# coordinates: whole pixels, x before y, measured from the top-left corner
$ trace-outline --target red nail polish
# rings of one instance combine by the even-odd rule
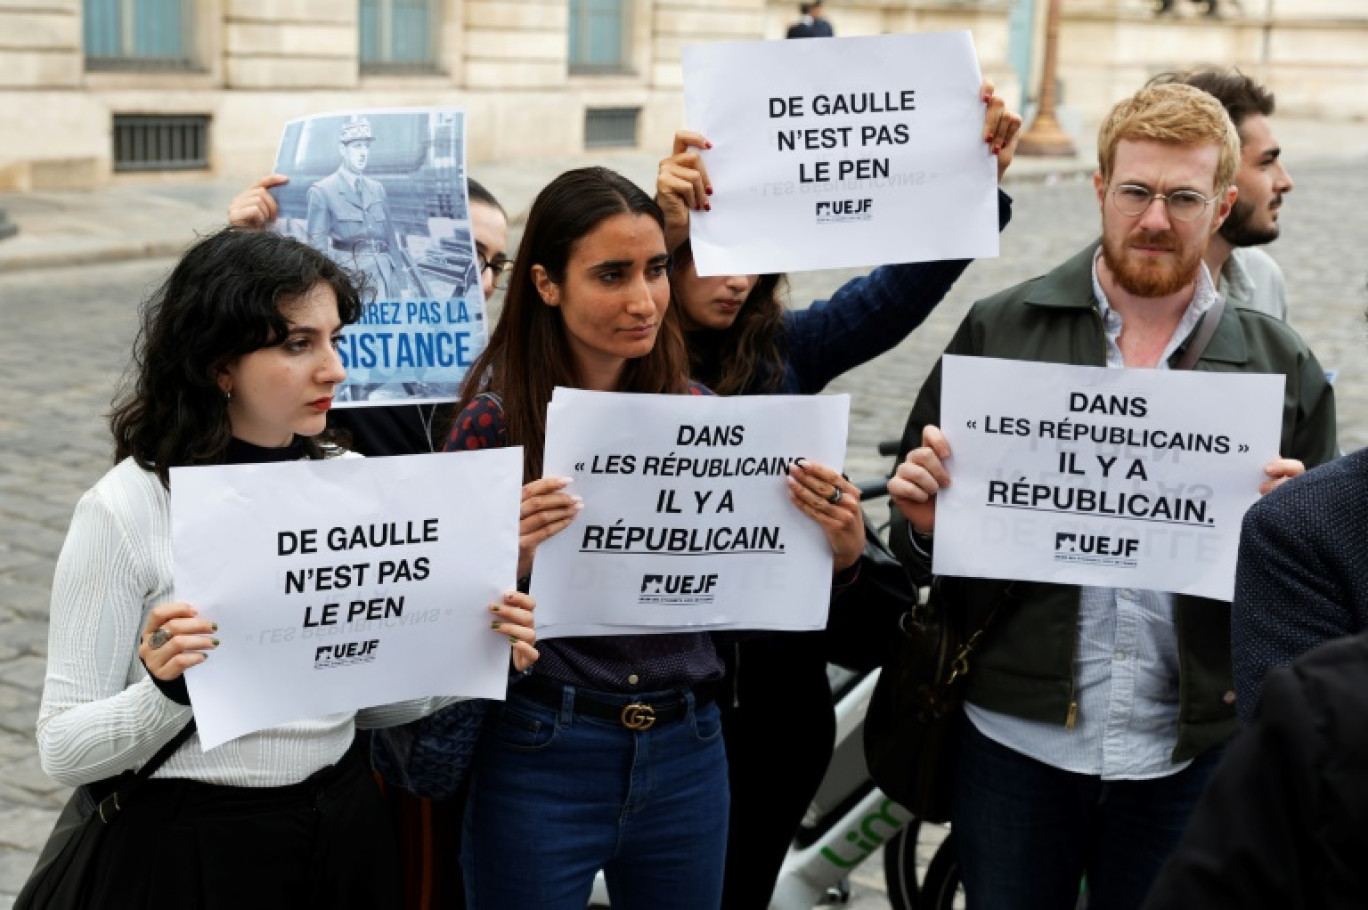
[[[706,142],[704,148],[706,149],[710,149],[713,147],[711,143],[710,142]]]
[[[711,205],[706,203],[704,207],[705,211],[710,211],[711,209]]]
[[[709,186],[705,188],[705,191],[707,195],[712,195],[713,193],[713,187]]]

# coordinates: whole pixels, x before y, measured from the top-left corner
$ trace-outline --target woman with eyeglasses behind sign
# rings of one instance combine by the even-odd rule
[[[343,326],[358,319],[361,303],[348,277],[333,262],[306,245],[278,235],[227,229],[196,243],[145,307],[128,383],[115,401],[111,422],[117,463],[79,502],[57,564],[52,592],[48,667],[36,731],[44,770],[60,783],[112,793],[112,779],[141,766],[194,722],[183,673],[207,660],[234,631],[211,624],[192,605],[175,600],[169,507],[171,467],[317,459],[342,455],[323,435],[333,391],[345,376],[335,345]],[[384,809],[356,730],[407,722],[457,699],[435,697],[313,718],[247,734],[206,752],[193,732],[128,799],[105,827],[92,886],[80,906],[91,908],[385,908],[399,906],[398,865]],[[495,633],[512,640],[514,666],[524,670],[536,658],[530,598],[512,591],[493,609]]]
[[[785,275],[698,276],[688,240],[690,211],[710,211],[711,186],[700,150],[711,148],[703,135],[682,131],[675,135],[673,154],[660,163],[656,195],[666,215],[666,234],[676,264],[670,282],[688,348],[691,376],[719,394],[817,394],[840,375],[894,348],[928,316],[971,262],[964,260],[888,265],[846,283],[829,298],[797,311],[784,308]],[[830,647],[823,633],[780,633],[738,642],[726,652],[729,693],[722,710],[733,796],[723,908],[730,910],[765,910],[790,844],[826,770],[835,740],[835,719],[826,669]],[[999,181],[1011,162],[1021,122],[985,82],[983,140],[997,160]],[[860,603],[861,591],[837,589],[833,609]],[[1010,198],[999,192],[1000,227],[1010,219]]]

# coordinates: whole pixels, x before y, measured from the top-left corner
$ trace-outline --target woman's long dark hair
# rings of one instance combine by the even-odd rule
[[[721,332],[704,328],[686,333],[691,377],[719,395],[774,393],[780,391],[785,377],[787,350],[783,321],[784,307],[780,296],[787,291],[787,280],[783,274],[760,275],[731,326]],[[672,254],[676,271],[692,260],[691,245],[686,241]],[[672,307],[684,313],[672,283]]]
[[[472,366],[454,414],[459,415],[480,392],[496,392],[502,399],[510,445],[523,445],[525,481],[541,477],[547,407],[555,386],[577,387],[579,382],[560,308],[546,305],[537,291],[531,275],[533,266],[540,265],[558,286],[565,282],[567,264],[577,242],[610,217],[621,214],[650,216],[663,230],[664,217],[655,202],[631,181],[606,168],[592,167],[567,171],[542,189],[529,212],[500,317],[486,348]],[[686,354],[673,306],[666,309],[651,353],[628,361],[619,381],[619,392],[676,393],[687,389]]]
[[[229,228],[204,238],[190,248],[158,290],[144,303],[132,360],[110,414],[116,461],[130,457],[169,487],[170,467],[222,463],[231,434],[226,398],[217,383],[218,370],[242,356],[286,339],[289,325],[279,308],[324,282],[337,296],[338,314],[343,324],[355,323],[362,311],[358,292],[342,269],[321,253],[293,239],[270,233]],[[316,441],[305,440],[306,451],[312,458],[321,455]]]

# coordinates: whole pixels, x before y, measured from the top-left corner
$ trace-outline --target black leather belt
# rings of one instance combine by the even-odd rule
[[[630,730],[646,730],[659,723],[666,723],[684,718],[688,714],[688,700],[681,696],[649,701],[631,698],[628,702],[602,700],[577,688],[574,692],[573,708],[575,712],[586,716],[618,723]],[[534,674],[516,683],[509,693],[519,695],[552,710],[559,710],[563,703],[564,685]],[[706,683],[693,688],[695,708],[702,707],[715,700],[717,687],[715,683]]]

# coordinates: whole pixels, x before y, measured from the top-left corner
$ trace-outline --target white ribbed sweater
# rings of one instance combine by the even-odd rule
[[[57,564],[52,592],[48,666],[37,727],[39,751],[44,770],[58,782],[72,786],[109,777],[143,764],[190,720],[191,709],[169,700],[155,687],[136,652],[147,615],[154,606],[174,599],[168,493],[156,477],[127,458],[113,468],[80,499]],[[337,761],[352,743],[355,727],[372,728],[408,722],[459,698],[430,698],[294,722],[238,738],[207,753],[201,752],[198,736],[193,736],[155,773],[157,777],[191,778],[212,783],[254,787],[292,784]]]

